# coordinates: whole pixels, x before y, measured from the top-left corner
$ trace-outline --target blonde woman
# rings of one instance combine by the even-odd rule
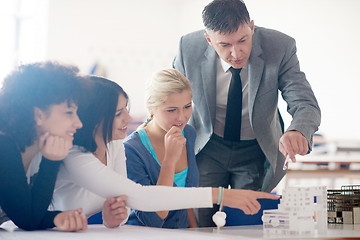
[[[198,187],[199,177],[194,150],[195,136],[195,131],[191,126],[187,124],[192,112],[192,94],[190,81],[179,72],[173,69],[168,69],[156,73],[149,83],[146,89],[145,96],[146,105],[149,112],[150,116],[147,120],[136,132],[132,133],[124,143],[127,157],[127,167],[128,177],[132,180],[143,185],[156,185],[186,187]],[[174,228],[196,227],[196,222],[194,216],[193,209],[181,209],[183,210],[148,212],[133,210],[128,220],[128,224],[149,226],[153,227]]]

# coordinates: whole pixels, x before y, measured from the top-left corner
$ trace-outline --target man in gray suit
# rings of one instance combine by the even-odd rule
[[[205,29],[181,37],[179,53],[174,60],[173,67],[181,72],[192,82],[193,92],[193,112],[190,124],[197,130],[197,138],[195,148],[200,175],[200,186],[225,187],[270,191],[278,184],[287,171],[283,169],[286,156],[295,162],[295,154],[305,155],[311,151],[312,139],[320,124],[320,109],[310,85],[300,68],[294,39],[280,32],[255,26],[254,21],[250,19],[246,6],[241,0],[214,0],[205,7],[202,15]],[[291,124],[283,133],[282,120],[278,110],[278,94],[279,90],[288,107],[288,111],[292,116]],[[214,226],[211,217],[217,209],[215,205],[213,209],[199,209],[198,220],[200,226]],[[240,83],[239,90],[234,90],[235,83]]]

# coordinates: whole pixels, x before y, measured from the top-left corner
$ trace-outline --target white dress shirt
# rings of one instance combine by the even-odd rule
[[[229,69],[232,66],[218,57],[217,63],[216,90],[216,114],[214,128],[214,133],[222,138],[224,136],[224,132],[226,113],[228,92],[231,80],[232,75]],[[241,140],[251,140],[255,138],[250,122],[249,110],[248,105],[248,89],[249,84],[247,66],[244,66],[241,71],[240,75],[242,83],[242,90],[243,94],[242,101],[242,111],[241,134]]]

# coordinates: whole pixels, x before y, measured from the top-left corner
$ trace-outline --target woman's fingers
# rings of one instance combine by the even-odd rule
[[[65,231],[74,231],[85,230],[87,227],[87,220],[84,214],[83,213],[82,209],[78,209],[76,210],[71,210],[60,213],[55,217],[54,222],[55,226],[60,230]]]
[[[47,159],[55,161],[62,160],[66,157],[69,151],[72,146],[72,141],[68,140],[66,140],[62,137],[57,136],[49,134],[44,134],[44,135],[40,137],[40,139],[39,143],[42,155],[46,157]]]
[[[272,194],[268,193],[249,190],[231,189],[226,189],[224,192],[223,203],[226,207],[227,206],[243,210],[245,214],[256,214],[261,208],[261,206],[257,199],[264,198],[269,199],[273,199],[275,200],[279,198],[279,196]]]

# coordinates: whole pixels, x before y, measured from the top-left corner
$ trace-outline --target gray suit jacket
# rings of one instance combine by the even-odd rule
[[[288,103],[288,112],[292,115],[293,119],[287,131],[296,130],[302,133],[306,138],[311,150],[313,134],[317,131],[320,122],[321,114],[317,101],[304,73],[300,71],[299,62],[296,53],[295,39],[277,31],[263,28],[255,27],[252,51],[248,63],[249,89],[249,110],[251,125],[257,140],[267,159],[267,166],[262,191],[271,191],[278,183],[287,171],[282,170],[285,158],[279,151],[279,140],[283,133],[278,112],[277,113],[279,89],[283,98]],[[218,56],[213,47],[208,44],[204,36],[204,30],[200,30],[181,37],[179,53],[174,60],[173,66],[187,77],[192,82],[194,107],[190,123],[197,131],[197,138],[194,151],[199,152],[209,140],[213,132],[213,125],[215,121],[216,101],[216,60]]]

